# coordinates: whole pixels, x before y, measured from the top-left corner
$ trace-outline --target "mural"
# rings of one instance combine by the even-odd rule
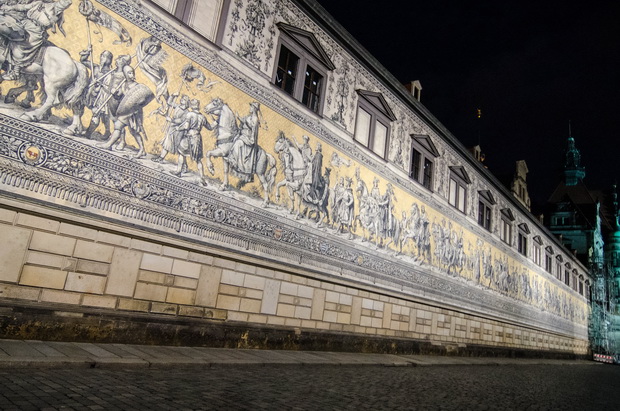
[[[370,171],[366,165],[273,109],[271,105],[243,92],[222,78],[223,73],[201,67],[170,45],[140,29],[97,2],[62,0],[13,0],[0,6],[0,23],[2,76],[0,113],[39,125],[65,138],[115,155],[118,159],[175,177],[178,181],[258,207],[278,218],[287,218],[321,234],[365,248],[385,257],[487,289],[581,324],[586,324],[587,307],[579,298],[478,237],[473,231],[460,225],[447,213],[438,212],[431,204],[414,197],[405,188]],[[272,66],[275,53],[274,31],[266,30],[274,21],[273,7],[260,0],[233,1],[227,40],[237,55],[266,70]],[[206,215],[209,205],[197,200],[178,201],[168,192],[126,181],[112,172],[85,164],[68,164],[59,157],[50,156],[38,159],[35,165],[74,176],[90,184],[118,188],[143,200]],[[328,83],[333,92],[331,120],[342,125],[351,114],[353,68],[351,63],[339,58],[341,64]],[[403,168],[408,161],[407,123],[398,123],[390,150],[390,160]],[[444,188],[447,165],[438,158],[439,187]],[[0,154],[7,157],[12,150],[7,142]]]

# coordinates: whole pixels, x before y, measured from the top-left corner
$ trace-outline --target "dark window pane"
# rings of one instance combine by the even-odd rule
[[[425,158],[424,161],[424,170],[423,183],[422,181],[423,186],[429,189],[431,189],[432,179],[433,167],[433,163],[429,160]]]
[[[411,169],[411,176],[414,180],[419,181],[420,177],[420,171],[421,153],[413,148],[412,158]]]
[[[283,46],[281,48],[276,74],[275,85],[291,95],[293,95],[295,84],[296,75],[299,57]]]
[[[317,72],[309,66],[307,65],[305,75],[304,88],[302,98],[302,103],[308,107],[315,112],[318,112],[320,99],[321,85],[323,77]]]

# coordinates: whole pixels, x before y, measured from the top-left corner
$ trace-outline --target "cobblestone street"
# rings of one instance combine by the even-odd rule
[[[297,410],[340,409],[437,409],[460,410],[474,409],[559,410],[604,410],[617,409],[620,398],[620,367],[594,364],[590,365],[550,365],[460,366],[416,367],[355,366],[235,366],[204,369],[115,369],[39,369],[29,368],[0,371],[0,410],[124,410],[147,409],[159,410],[254,409],[293,409]]]

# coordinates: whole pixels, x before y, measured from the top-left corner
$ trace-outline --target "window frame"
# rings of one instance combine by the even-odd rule
[[[553,275],[553,257],[554,253],[553,248],[549,246],[545,248],[545,270],[549,273]]]
[[[313,33],[298,28],[281,22],[276,24],[279,29],[279,34],[271,82],[274,87],[293,99],[301,105],[312,112],[320,116],[322,115],[325,101],[328,78],[328,73],[336,68],[335,67],[323,49]],[[283,47],[297,58],[297,66],[293,77],[294,82],[290,93],[283,87],[278,84],[278,74]],[[317,90],[318,94],[316,107],[308,102],[304,103],[304,91],[306,88],[306,79],[309,68],[321,76],[321,80]]]
[[[537,235],[533,237],[532,250],[533,248],[533,260],[536,265],[541,266],[542,266],[542,238]]]
[[[485,229],[491,233],[493,226],[493,207],[496,203],[490,191],[486,190],[480,190],[478,200],[478,224]]]
[[[358,98],[353,136],[353,140],[384,160],[387,160],[387,155],[390,142],[391,128],[391,124],[396,118],[384,98],[381,94],[364,90],[356,90]],[[381,124],[385,129],[385,139],[382,153],[375,151],[374,147],[377,134],[377,123]],[[360,110],[369,115],[369,125],[366,137],[367,141],[365,142],[360,139],[361,135],[361,129],[359,128]]]
[[[513,223],[515,219],[513,214],[510,209],[506,208],[501,210],[501,214],[499,232],[501,241],[510,246],[512,246],[512,239]]]
[[[466,214],[468,206],[467,196],[468,198],[468,187],[471,182],[466,172],[462,166],[451,166],[450,171],[448,191],[448,203],[455,208],[465,214]]]
[[[172,16],[200,36],[216,44],[221,45],[225,29],[225,19],[228,13],[231,0],[216,0],[219,4],[219,14],[214,20],[215,26],[212,34],[212,38],[203,33],[199,28],[192,24],[189,20],[192,8],[195,2],[197,8],[201,6],[200,0],[176,0],[173,6],[173,10],[169,10],[155,1],[151,0],[150,3]]]
[[[530,231],[526,223],[522,223],[518,225],[517,246],[517,251],[521,254],[527,257],[528,253],[529,237]]]
[[[411,152],[409,168],[409,177],[414,181],[432,192],[434,191],[435,173],[435,159],[439,157],[439,153],[432,141],[428,135],[421,135],[411,134]]]

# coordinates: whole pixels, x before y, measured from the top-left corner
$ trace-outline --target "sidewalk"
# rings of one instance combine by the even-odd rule
[[[459,365],[515,365],[540,364],[555,365],[598,364],[591,361],[535,359],[451,357],[414,355],[371,354],[309,351],[288,351],[187,347],[154,346],[138,345],[34,341],[30,340],[0,340],[0,368],[27,367],[78,367],[83,368],[168,367],[189,366],[203,368],[219,366],[250,366],[283,365],[303,366],[314,365],[371,365],[394,366],[436,366]]]

